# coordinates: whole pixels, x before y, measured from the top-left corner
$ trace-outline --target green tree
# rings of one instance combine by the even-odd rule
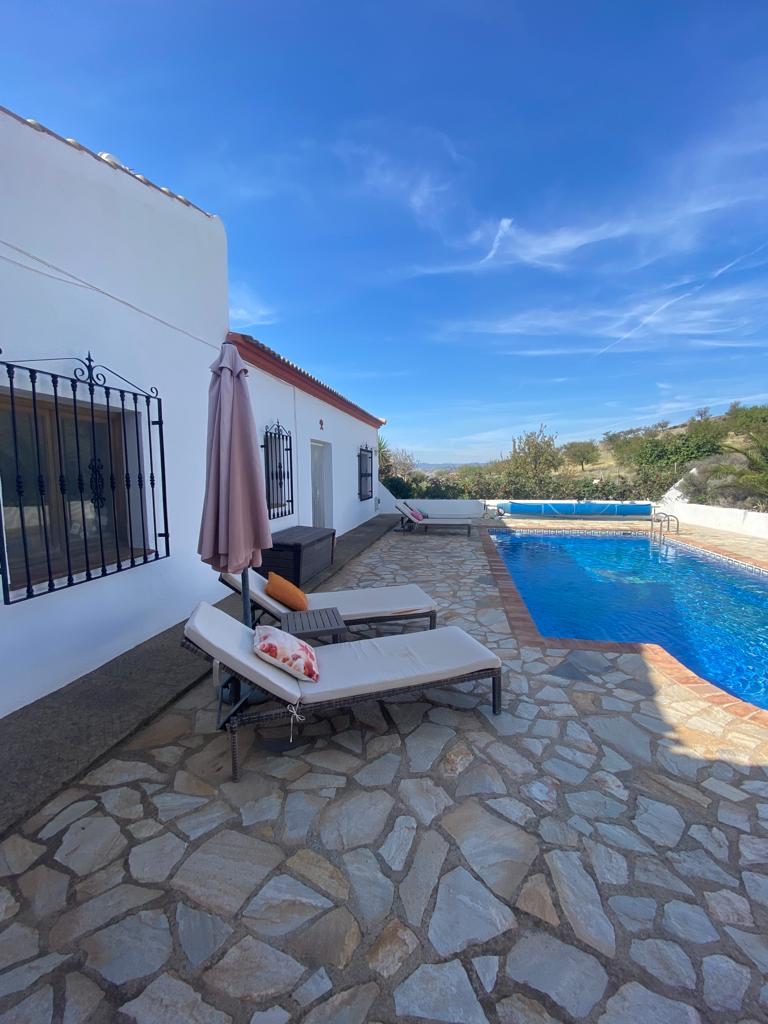
[[[387,477],[393,475],[393,468],[390,447],[387,440],[379,433],[377,440],[378,470],[379,479],[383,481]]]
[[[565,458],[568,462],[574,465],[580,465],[582,471],[584,471],[586,465],[593,465],[600,460],[600,451],[598,446],[594,440],[588,440],[586,441],[580,441],[570,442],[562,446],[562,451]]]
[[[557,435],[547,433],[546,426],[542,424],[537,431],[526,432],[514,440],[512,449],[503,472],[506,487],[509,497],[545,497],[552,492],[554,474],[563,464],[563,457],[556,443]]]

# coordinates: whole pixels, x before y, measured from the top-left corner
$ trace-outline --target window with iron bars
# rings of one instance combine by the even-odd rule
[[[164,558],[170,554],[165,478],[162,403],[155,388],[144,392],[115,372],[94,363],[90,353],[85,360],[78,359],[72,376],[0,360],[0,488],[2,492],[2,537],[0,567],[4,604],[11,604]],[[65,362],[60,359],[39,362]]]
[[[364,501],[372,499],[373,495],[373,450],[367,445],[362,445],[359,450],[357,455],[358,463],[358,496],[360,501]]]
[[[269,519],[275,519],[292,515],[294,510],[294,499],[292,461],[292,439],[290,431],[286,430],[279,422],[265,430],[263,447],[264,451],[266,493]]]

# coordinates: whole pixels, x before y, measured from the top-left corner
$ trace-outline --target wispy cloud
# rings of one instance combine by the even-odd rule
[[[244,283],[232,282],[229,289],[229,308],[230,324],[233,328],[244,329],[249,327],[272,324],[277,322],[278,318],[276,310],[263,302],[250,286]]]

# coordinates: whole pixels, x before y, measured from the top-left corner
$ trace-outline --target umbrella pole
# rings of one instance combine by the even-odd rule
[[[247,567],[241,572],[242,619],[243,623],[249,627],[252,627],[252,617],[250,601],[249,576],[249,568]]]

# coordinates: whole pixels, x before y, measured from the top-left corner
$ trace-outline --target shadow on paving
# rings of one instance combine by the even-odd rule
[[[0,835],[4,834],[97,760],[159,713],[208,674],[201,661],[179,646],[183,627],[182,621],[62,688],[0,719]],[[333,564],[312,579],[304,588],[312,591],[341,570],[349,562],[395,526],[400,517],[382,514],[346,533],[336,544]],[[219,605],[237,617],[240,613],[239,597],[227,597]]]
[[[26,1020],[49,1024],[53,1015],[90,999],[94,1023],[193,1019],[221,1024],[395,1024],[751,1024],[768,1020],[768,734],[668,678],[641,655],[516,644],[478,539],[389,534],[340,571],[332,586],[418,584],[437,598],[441,623],[464,627],[499,655],[504,665],[504,711],[494,718],[487,683],[467,683],[324,714],[307,721],[299,743],[284,756],[272,756],[243,731],[243,779],[231,784],[226,737],[210,731],[213,695],[207,678],[0,845],[0,1015],[0,1024]]]

